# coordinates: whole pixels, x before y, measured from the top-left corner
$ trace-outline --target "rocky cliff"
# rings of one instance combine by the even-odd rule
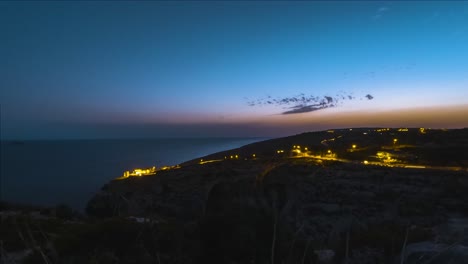
[[[168,262],[265,263],[378,263],[399,263],[401,255],[409,263],[443,263],[449,259],[468,262],[468,256],[465,250],[468,245],[466,230],[462,227],[468,214],[468,173],[461,171],[452,171],[393,168],[307,159],[254,159],[250,160],[229,160],[204,164],[189,164],[178,169],[158,172],[155,176],[135,177],[110,182],[89,202],[87,212],[96,217],[128,216],[137,217],[160,229],[174,226],[173,240],[167,248],[161,250]],[[459,224],[449,225],[454,221]]]

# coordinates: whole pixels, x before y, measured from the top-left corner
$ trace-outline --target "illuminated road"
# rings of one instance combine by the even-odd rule
[[[218,159],[216,160],[209,160],[203,161],[203,160],[198,163],[200,164],[204,164],[208,163],[217,162],[223,161],[223,159]]]
[[[430,166],[418,164],[411,164],[397,163],[391,164],[379,162],[369,161],[365,162],[367,163],[361,162],[360,163],[360,164],[367,165],[379,166],[384,167],[407,168],[408,169],[428,169],[439,170],[462,171],[468,171],[468,169],[467,168],[451,166],[450,167],[438,166]],[[304,154],[302,156],[298,156],[293,158],[310,158],[319,160],[336,161],[346,163],[355,163],[360,161],[343,159],[331,157],[314,156],[310,155]]]
[[[468,168],[452,166],[432,166],[420,164],[416,164],[396,163],[391,160],[393,162],[388,162],[352,160],[347,159],[337,158],[335,154],[330,148],[325,156],[319,155],[310,155],[307,147],[304,147],[304,151],[301,151],[302,147],[298,145],[294,145],[292,150],[290,151],[297,156],[291,157],[292,156],[287,157],[283,156],[284,150],[277,150],[276,153],[281,155],[280,158],[291,159],[296,159],[301,158],[312,159],[320,161],[335,161],[345,163],[359,164],[367,166],[374,166],[398,168],[413,169],[429,169],[434,170],[457,171],[468,171]],[[153,175],[160,171],[176,169],[181,168],[180,164],[175,166],[165,166],[158,168],[154,167],[146,169],[136,169],[132,172],[128,171],[124,172],[124,176],[117,178],[120,179],[124,179],[129,177]],[[210,163],[221,162],[227,160],[239,160],[239,154],[234,154],[236,155],[225,156],[224,159],[201,160],[197,163],[201,165]],[[329,147],[327,142],[336,140],[336,139],[344,137],[341,135],[336,137],[322,140],[320,143],[325,146]],[[352,151],[357,151],[355,143],[352,146]],[[249,157],[256,159],[256,154],[251,154]],[[247,160],[247,157],[242,159]]]

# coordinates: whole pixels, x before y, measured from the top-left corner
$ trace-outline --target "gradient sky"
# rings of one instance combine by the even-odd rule
[[[80,1],[22,2],[0,2],[0,79],[1,131],[3,139],[58,138],[246,136],[281,136],[320,129],[362,126],[399,126],[468,127],[468,1],[364,2],[214,2],[158,2],[148,1],[84,2]],[[283,115],[298,104],[277,105],[265,103],[271,99],[296,98],[301,96],[348,98],[335,106],[305,113]],[[250,105],[252,101],[264,103]]]

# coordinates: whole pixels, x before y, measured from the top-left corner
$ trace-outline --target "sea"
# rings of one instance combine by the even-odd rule
[[[111,180],[121,176],[124,171],[155,166],[176,165],[188,160],[213,153],[238,147],[267,139],[263,138],[168,138],[164,139],[68,140],[14,141],[1,141],[0,192],[0,200],[22,204],[45,206],[54,206],[60,204],[65,204],[79,211],[83,211],[87,203],[102,186]]]

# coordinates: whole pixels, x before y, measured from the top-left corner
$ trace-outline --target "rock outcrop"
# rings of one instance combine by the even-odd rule
[[[420,250],[431,243],[442,246],[448,243],[435,240],[441,235],[440,228],[456,215],[465,217],[468,213],[468,194],[465,187],[468,174],[464,172],[378,167],[332,162],[317,162],[311,159],[272,159],[268,160],[230,160],[199,165],[188,165],[176,170],[162,171],[153,176],[131,178],[113,181],[105,186],[88,204],[87,213],[98,217],[131,216],[148,218],[156,225],[163,223],[177,223],[183,234],[180,243],[187,237],[198,242],[200,246],[192,253],[186,251],[187,259],[223,263],[264,263],[268,262],[287,263],[316,262],[339,263],[346,259],[350,263],[392,263],[399,260],[402,248],[406,248],[403,256],[412,264],[418,253],[434,257],[441,250]],[[452,247],[453,252],[459,252],[458,247],[465,247],[465,230],[453,229],[463,238]]]

